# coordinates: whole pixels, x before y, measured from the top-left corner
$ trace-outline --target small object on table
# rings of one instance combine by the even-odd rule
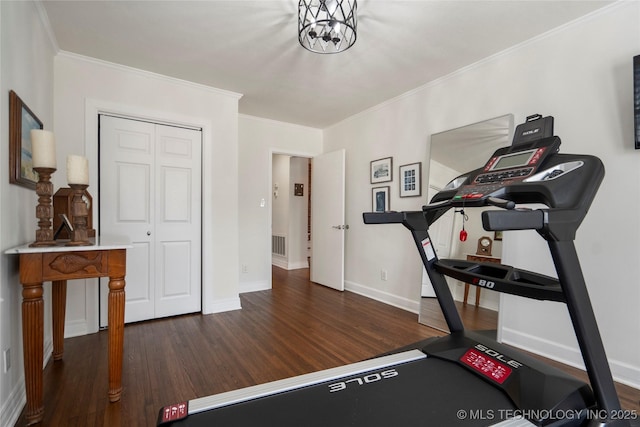
[[[39,228],[36,232],[36,240],[30,245],[33,247],[40,247],[53,246],[57,245],[53,237],[52,221],[53,213],[51,198],[53,191],[53,186],[50,180],[53,173],[57,169],[53,168],[35,167],[34,170],[38,173],[39,179],[36,185],[36,192],[38,196],[38,204],[36,207],[36,217],[39,219],[38,224]]]
[[[89,182],[88,163],[88,159],[81,156],[72,155],[67,157],[67,177],[69,185],[73,193],[73,197],[71,207],[72,223],[73,229],[71,232],[71,239],[67,246],[87,246],[92,245],[88,238],[87,224],[88,212],[88,208],[86,203],[83,198]]]
[[[73,221],[71,235],[71,239],[67,244],[67,246],[88,246],[92,244],[88,237],[87,223],[88,213],[88,208],[83,198],[87,185],[77,184],[69,184],[74,193],[73,196],[71,210]]]
[[[30,246],[37,247],[55,246],[56,244],[53,238],[52,220],[53,212],[51,200],[53,193],[53,185],[50,180],[57,167],[55,144],[55,139],[52,132],[40,129],[33,129],[30,133],[32,148],[32,161],[33,169],[38,175],[38,181],[36,184],[36,192],[38,196],[38,204],[36,207],[36,215],[39,228],[36,232],[36,240]]]

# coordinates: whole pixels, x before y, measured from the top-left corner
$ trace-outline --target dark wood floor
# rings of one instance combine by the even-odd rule
[[[159,409],[164,405],[359,361],[442,333],[418,323],[416,315],[349,292],[341,293],[309,282],[308,270],[286,271],[274,267],[273,290],[241,294],[242,310],[203,316],[196,314],[126,325],[125,330],[122,400],[110,405],[107,395],[107,331],[65,340],[64,361],[49,362],[44,371],[45,426],[154,426]],[[640,409],[640,392],[627,387],[621,389],[625,408]],[[467,310],[466,326],[474,330],[475,310]],[[16,425],[24,425],[23,414]]]

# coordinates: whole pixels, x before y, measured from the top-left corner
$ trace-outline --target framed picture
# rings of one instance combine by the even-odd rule
[[[421,162],[416,163],[399,166],[400,197],[412,197],[421,196]]]
[[[377,212],[384,212],[390,210],[390,204],[389,200],[390,198],[390,186],[385,186],[383,187],[376,187],[372,188],[372,211]]]
[[[32,150],[30,132],[33,129],[43,129],[43,124],[37,117],[22,101],[14,91],[10,91],[9,98],[9,141],[10,183],[17,184],[28,188],[35,189],[38,178],[37,174],[32,167]]]
[[[503,231],[495,231],[494,234],[494,240],[497,241],[502,241],[503,239]]]
[[[392,157],[389,157],[371,161],[370,172],[370,181],[372,184],[384,182],[392,181]]]

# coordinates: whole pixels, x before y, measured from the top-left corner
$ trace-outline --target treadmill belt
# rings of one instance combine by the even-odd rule
[[[509,398],[500,391],[461,367],[449,362],[432,357],[316,384],[303,388],[193,414],[171,425],[176,426],[202,427],[219,426],[272,426],[276,427],[379,426],[486,426],[504,421],[501,415],[515,409]]]

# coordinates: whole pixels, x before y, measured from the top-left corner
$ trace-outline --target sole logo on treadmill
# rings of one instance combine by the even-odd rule
[[[500,361],[513,368],[519,368],[523,366],[523,364],[504,355],[490,348],[478,343],[475,345],[475,349],[479,350],[484,353],[491,357]]]
[[[348,380],[335,383],[329,385],[329,392],[332,393],[341,391],[347,389],[348,386],[361,386],[367,384],[373,383],[387,379],[392,378],[398,375],[398,372],[394,369],[390,369],[378,373],[374,373],[361,377],[353,378]]]

